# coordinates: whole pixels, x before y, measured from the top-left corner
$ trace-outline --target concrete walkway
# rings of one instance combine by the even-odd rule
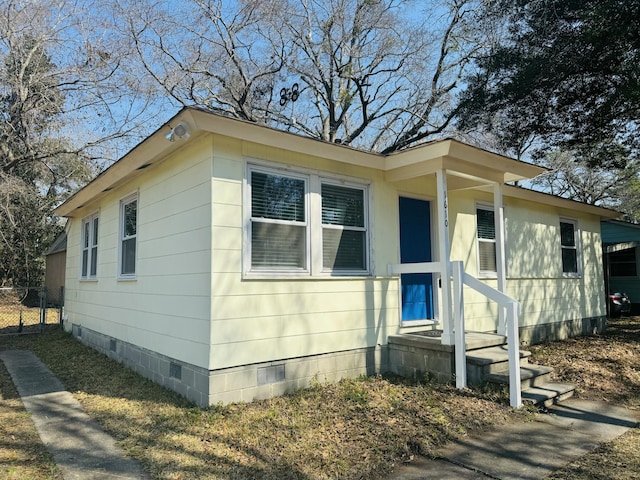
[[[65,480],[147,479],[147,476],[137,462],[125,456],[112,437],[105,433],[98,424],[87,415],[77,401],[43,363],[31,351],[12,350],[0,352],[0,357],[11,376],[26,409],[31,415],[37,430],[45,446],[51,453]]]
[[[389,478],[400,480],[453,479],[485,480],[489,479],[541,479],[596,448],[600,443],[607,442],[621,435],[629,429],[638,427],[640,413],[603,403],[574,399],[570,399],[549,409],[549,413],[538,415],[535,422],[512,424],[484,434],[477,438],[468,438],[448,445],[438,451],[436,460],[421,458],[410,464],[398,468]]]

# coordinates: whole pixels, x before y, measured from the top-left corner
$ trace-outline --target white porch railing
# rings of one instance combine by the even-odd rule
[[[506,310],[506,332],[508,347],[510,398],[510,406],[517,408],[522,406],[520,368],[519,335],[519,313],[520,305],[518,301],[495,289],[466,273],[462,261],[450,262],[450,269],[453,280],[453,308],[452,312],[454,332],[456,384],[457,389],[467,387],[466,362],[466,354],[463,286],[466,285],[493,301]],[[389,275],[396,275],[412,273],[435,273],[441,276],[443,270],[441,262],[424,262],[389,265],[388,270]],[[451,306],[443,305],[443,315],[447,323]]]

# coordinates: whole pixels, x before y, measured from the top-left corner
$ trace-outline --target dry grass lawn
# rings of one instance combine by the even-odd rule
[[[412,383],[392,378],[377,377],[343,381],[336,385],[319,384],[289,396],[251,403],[199,409],[178,396],[140,377],[60,332],[41,335],[0,338],[0,349],[25,348],[33,350],[78,398],[88,412],[119,440],[125,450],[143,463],[154,479],[239,479],[252,478],[269,479],[380,478],[391,473],[394,465],[410,460],[415,455],[428,455],[437,447],[449,441],[509,422],[531,420],[531,412],[511,410],[504,395],[479,391],[460,391],[426,382]],[[532,349],[538,362],[556,367],[560,378],[577,383],[580,397],[605,400],[635,408],[640,405],[640,346],[640,329],[635,326],[636,318],[613,322],[607,335],[553,343]],[[33,425],[23,410],[4,368],[0,366],[0,477],[33,479],[58,478],[50,458],[34,435]],[[640,437],[635,430],[554,475],[554,479],[635,478],[640,469]]]
[[[609,321],[609,325],[606,334],[600,336],[584,337],[532,347],[534,362],[554,367],[556,378],[574,383],[577,388],[577,396],[586,399],[604,401],[634,409],[640,408],[640,317],[628,317]],[[640,477],[640,429],[634,429],[617,439],[601,446],[595,451],[583,457],[548,478],[555,480],[618,480],[635,479]]]

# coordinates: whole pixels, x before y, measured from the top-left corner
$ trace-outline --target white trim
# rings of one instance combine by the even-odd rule
[[[99,222],[100,212],[98,210],[92,214],[83,218],[81,222],[81,233],[80,256],[80,272],[79,277],[80,281],[97,281],[98,275],[98,266],[97,261],[99,245],[100,221]],[[94,255],[93,251],[95,246],[96,267],[96,271],[93,275],[91,272],[91,267]],[[87,251],[87,273],[83,275],[84,257],[85,250]],[[87,247],[85,248],[85,225],[89,225],[89,233],[87,241]],[[96,235],[95,228],[95,221],[98,220],[98,235]],[[95,245],[91,244],[95,239]]]
[[[118,234],[118,253],[117,274],[116,276],[118,280],[135,280],[138,272],[138,249],[139,243],[138,238],[140,221],[139,220],[139,192],[137,191],[119,199],[119,210],[118,219],[119,223]],[[129,240],[131,239],[135,239],[135,247],[134,272],[129,274],[122,273],[122,264],[123,244],[124,240]],[[135,235],[124,238],[124,210],[125,206],[135,201],[136,203],[136,233]]]
[[[437,200],[438,230],[438,246],[439,256],[438,261],[442,263],[441,287],[442,307],[442,314],[441,319],[443,327],[443,331],[441,341],[442,345],[455,345],[453,320],[452,311],[452,289],[450,280],[451,276],[450,253],[450,235],[448,209],[449,205],[448,200],[447,173],[446,169],[436,170]]]
[[[582,258],[581,237],[581,233],[578,220],[573,218],[564,217],[560,217],[558,222],[560,241],[560,267],[562,271],[562,276],[565,278],[582,278]],[[562,254],[564,249],[569,247],[562,246],[561,229],[561,223],[565,223],[573,225],[574,229],[574,237],[576,256],[576,268],[577,272],[565,272],[562,263]]]
[[[243,278],[251,279],[298,278],[343,278],[348,277],[360,278],[373,275],[372,224],[372,186],[370,181],[321,171],[298,167],[252,158],[245,158],[245,164],[243,182],[243,259],[242,263]],[[306,253],[306,267],[302,269],[261,269],[252,267],[251,236],[252,221],[251,175],[255,171],[263,173],[301,179],[305,184],[305,222],[296,223],[305,227]],[[324,183],[362,190],[363,191],[365,228],[361,229],[365,232],[365,270],[328,270],[323,267],[322,237],[323,229],[321,188]],[[272,223],[278,223],[275,219]],[[289,222],[282,223],[293,224]]]
[[[419,195],[412,192],[407,192],[399,191],[397,195],[396,205],[397,223],[398,230],[397,255],[397,263],[400,264],[401,255],[400,248],[400,234],[399,201],[401,197],[406,198],[423,201],[429,203],[430,223],[430,228],[431,262],[439,262],[438,253],[434,248],[438,241],[438,225],[433,221],[437,199],[435,197],[426,195]],[[401,328],[408,328],[429,325],[436,325],[440,323],[440,312],[439,307],[440,303],[438,283],[440,273],[432,275],[433,309],[434,315],[434,319],[402,320],[402,298],[401,277],[398,278],[398,316]]]
[[[336,276],[342,276],[346,275],[355,276],[364,274],[371,275],[370,230],[369,224],[371,220],[369,212],[370,211],[369,204],[370,194],[369,196],[370,185],[367,183],[348,181],[342,181],[333,177],[324,175],[319,178],[319,189],[311,194],[317,194],[317,197],[320,209],[317,216],[311,218],[319,218],[321,238],[321,247],[323,243],[324,228],[351,231],[357,231],[364,232],[365,236],[365,244],[364,248],[365,260],[365,266],[364,270],[340,270],[336,271],[329,269],[324,266],[322,252],[315,252],[320,258],[320,263],[321,267],[320,272],[325,275]],[[322,219],[322,185],[333,185],[362,191],[363,201],[363,213],[364,227],[343,227],[323,224]]]

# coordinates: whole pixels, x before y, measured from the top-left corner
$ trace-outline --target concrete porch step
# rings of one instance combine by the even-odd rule
[[[544,405],[545,407],[549,407],[554,404],[564,401],[573,396],[575,390],[575,386],[571,384],[552,382],[550,382],[538,387],[531,387],[522,391],[522,399],[524,403],[528,403],[536,405]]]
[[[523,391],[532,387],[538,387],[550,382],[550,378],[553,368],[545,366],[533,364],[529,364],[520,367],[521,384],[521,388]],[[489,382],[504,385],[509,385],[509,370],[503,371],[486,375],[485,380]]]
[[[574,385],[551,382],[551,374],[554,368],[529,363],[530,351],[520,350],[520,369],[522,396],[523,402],[548,407],[571,397],[575,389]],[[503,345],[467,352],[467,374],[469,384],[479,384],[485,381],[505,386],[509,385],[509,369],[507,345]]]
[[[485,348],[478,350],[468,351],[466,356],[467,358],[467,363],[479,366],[499,365],[504,363],[508,363],[508,349],[507,345],[494,346],[496,347]],[[520,364],[525,366],[528,362],[528,358],[531,356],[531,352],[524,350],[520,350]],[[506,370],[507,369],[502,368],[495,371]]]
[[[483,383],[488,375],[494,373],[498,374],[505,371],[508,371],[509,367],[508,350],[507,345],[501,345],[467,352],[467,375],[469,384],[476,385]],[[527,366],[529,363],[529,359],[531,352],[524,350],[520,350],[520,366]]]

